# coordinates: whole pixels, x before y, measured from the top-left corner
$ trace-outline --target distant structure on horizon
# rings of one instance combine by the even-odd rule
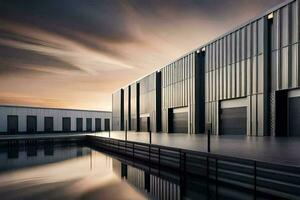
[[[159,70],[136,81],[116,91],[112,96],[113,101],[112,122],[113,130],[124,130],[127,126],[127,130],[140,131],[147,131],[173,133],[202,133],[209,129],[212,134],[260,136],[300,136],[300,85],[299,52],[299,0],[289,0],[208,43],[188,53],[177,60],[165,66]]]
[[[4,134],[33,133],[56,133],[63,132],[61,133],[78,132],[91,132],[108,131],[111,126],[111,121],[112,113],[105,111],[97,111],[81,110],[69,109],[47,108],[34,107],[12,106],[0,106],[0,133]]]

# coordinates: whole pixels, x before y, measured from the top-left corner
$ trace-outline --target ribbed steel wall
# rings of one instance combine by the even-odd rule
[[[272,136],[276,134],[282,135],[282,133],[276,133],[275,126],[282,122],[279,118],[276,124],[276,109],[275,107],[276,99],[274,99],[275,94],[274,93],[275,91],[295,88],[299,88],[300,85],[299,72],[300,74],[299,65],[299,1],[297,0],[275,11],[274,14],[272,29],[271,63],[271,96],[273,100],[271,106],[270,119],[271,131]],[[288,108],[286,105],[286,109]]]
[[[212,125],[212,134],[219,134],[221,105],[230,101],[239,99],[247,104],[247,135],[259,136],[268,135],[275,135],[277,126],[281,123],[276,109],[278,92],[283,90],[287,92],[292,89],[296,89],[300,87],[299,52],[299,1],[295,0],[279,5],[275,8],[214,40],[207,44],[202,46],[174,62],[161,69],[162,84],[160,88],[162,93],[161,100],[155,95],[157,91],[156,72],[140,80],[140,115],[150,113],[152,129],[157,116],[157,103],[162,102],[162,132],[168,132],[168,108],[188,107],[189,113],[189,133],[197,133],[197,126],[202,120],[196,118],[194,113],[203,113],[200,106],[201,98],[205,96],[205,123]],[[202,84],[195,75],[196,70],[200,73],[199,77],[204,76],[205,80]],[[195,100],[202,90],[205,85],[205,94],[198,96],[199,101]],[[205,54],[204,60],[198,58],[198,53]],[[203,64],[205,65],[205,71],[201,72]]]
[[[188,133],[195,133],[195,103],[196,101],[195,96],[196,92],[195,87],[195,66],[196,68],[195,59],[195,53],[191,53],[186,56],[167,66],[161,69],[162,77],[162,132],[169,132],[168,127],[168,117],[169,109],[171,108],[188,107]]]
[[[222,101],[237,98],[248,98],[249,103],[247,112],[248,116],[248,127],[247,129],[248,135],[261,135],[263,132],[263,103],[264,59],[264,28],[265,22],[263,18],[251,23],[234,32],[231,33],[210,44],[205,47],[206,54],[205,63],[205,83],[206,119],[206,123],[212,123],[212,133],[218,134],[219,130],[219,101]]]
[[[248,120],[247,125],[247,135],[269,135],[268,128],[273,129],[275,116],[274,105],[274,91],[276,90],[299,87],[298,53],[299,29],[298,21],[299,17],[299,2],[295,1],[273,12],[273,18],[268,19],[267,15],[255,20],[244,26],[205,46],[206,50],[205,69],[205,83],[206,119],[206,123],[212,123],[213,133],[218,134],[219,128],[219,119],[220,101],[223,101],[238,98],[248,98],[248,104],[247,115]],[[269,53],[268,42],[271,42],[271,50]],[[268,61],[268,56],[271,56],[270,63]],[[271,84],[271,91],[267,91]],[[270,122],[267,121],[270,117]]]
[[[112,130],[117,131],[123,130],[124,128],[124,93],[123,89],[121,89],[112,94],[112,104],[113,102],[112,109],[112,119],[113,121],[112,126]]]
[[[131,88],[132,87],[128,86],[124,88],[124,123],[123,121],[124,125],[124,131],[127,127],[127,131],[128,130],[132,129],[130,128],[131,122],[131,116],[130,118],[131,114],[130,115],[131,108],[130,110],[131,104],[131,98],[130,100],[131,92]]]
[[[161,76],[160,72],[155,72],[145,77],[139,81],[140,89],[140,118],[144,115],[149,115],[150,117],[150,125],[151,131],[155,132],[159,132],[161,128],[161,115],[160,98],[161,88],[159,82],[160,84],[160,76]]]
[[[131,117],[130,121],[131,123],[130,130],[140,131],[139,130],[139,96],[139,83],[134,83],[130,85],[131,90],[130,95],[130,105],[131,103],[130,109],[130,113]]]

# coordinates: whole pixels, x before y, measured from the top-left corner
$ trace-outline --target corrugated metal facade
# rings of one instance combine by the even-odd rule
[[[276,115],[275,100],[275,91],[278,90],[299,87],[298,43],[299,39],[299,27],[298,23],[299,15],[299,1],[294,1],[272,12],[273,16],[266,15],[249,23],[209,44],[205,46],[206,50],[205,69],[205,83],[206,119],[206,123],[212,123],[213,133],[218,134],[219,130],[220,102],[232,99],[241,98],[247,98],[248,102],[247,111],[247,135],[263,136],[264,135],[275,134]]]
[[[161,73],[159,72],[155,72],[145,77],[139,81],[140,93],[140,118],[145,117],[150,117],[150,130],[154,132],[160,132],[161,130]]]
[[[162,132],[168,132],[168,116],[169,109],[188,107],[188,133],[201,133],[204,122],[211,125],[213,134],[220,134],[220,117],[223,105],[236,107],[240,104],[247,109],[247,126],[245,134],[253,136],[276,135],[287,135],[289,121],[287,114],[289,94],[300,87],[299,52],[299,0],[295,0],[278,5],[277,7],[208,43],[161,69],[161,93],[161,100],[155,95],[155,91],[159,91],[156,80],[157,72],[140,80],[140,91],[141,95],[140,114],[152,113],[153,123],[157,117],[157,103],[162,102]],[[204,112],[202,104],[205,100],[205,116],[200,115]],[[152,126],[161,126],[152,124]]]
[[[127,130],[130,130],[131,129],[130,125],[131,127],[131,112],[130,114],[131,108],[131,89],[130,85],[125,88],[124,89],[124,123],[123,121],[124,125],[124,131],[127,127]]]
[[[198,68],[202,67],[196,64],[196,56],[200,56],[195,52],[193,52],[176,61],[161,69],[162,77],[162,132],[170,132],[169,127],[169,115],[170,109],[175,108],[188,108],[188,133],[198,133],[199,129],[196,125],[199,120],[198,116],[199,112],[196,112],[196,101],[198,105],[203,104],[198,97],[200,96],[196,94],[201,92],[197,85],[196,80],[202,79],[201,74],[197,72],[197,66]],[[202,111],[204,110],[202,107]]]
[[[124,93],[123,89],[121,89],[117,91],[112,95],[112,104],[113,102],[112,109],[112,119],[113,121],[112,126],[112,130],[117,131],[124,130]]]
[[[140,103],[139,96],[139,83],[134,83],[130,85],[131,90],[130,97],[130,101],[131,107],[130,105],[130,110],[131,120],[130,118],[131,125],[129,130],[132,130],[139,131],[139,115],[140,111],[139,110],[139,101]]]
[[[264,69],[265,61],[264,56],[265,48],[264,44],[265,36],[264,31],[266,24],[265,18],[261,18],[223,37],[212,43],[208,44],[205,48],[206,55],[205,62],[205,85],[206,123],[212,123],[212,133],[218,134],[219,130],[219,119],[220,101],[224,101],[237,98],[248,98],[248,122],[247,135],[262,135],[264,131],[264,74]]]

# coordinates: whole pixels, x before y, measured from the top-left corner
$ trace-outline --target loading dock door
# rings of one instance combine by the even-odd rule
[[[289,132],[289,136],[300,136],[300,97],[292,97],[294,98],[289,98]]]
[[[96,118],[95,121],[95,130],[97,131],[101,131],[101,118]]]
[[[76,131],[78,132],[82,132],[83,130],[83,119],[81,118],[76,118]]]
[[[7,116],[7,130],[8,134],[14,134],[18,133],[18,116],[14,115],[11,115]]]
[[[64,119],[63,117],[63,132],[70,132],[71,130],[71,119],[69,117],[65,117]]]
[[[150,117],[141,117],[140,120],[140,124],[141,128],[140,126],[141,132],[149,132],[150,130]]]
[[[184,111],[179,111],[173,110],[172,117],[173,118],[172,123],[172,132],[175,133],[188,133],[188,113],[185,108]]]
[[[44,126],[44,131],[48,133],[54,132],[53,131],[53,117],[45,117]]]
[[[221,113],[220,122],[221,126],[220,127],[221,134],[228,135],[246,135],[247,131],[247,107],[237,107],[233,108],[227,108],[221,109]]]
[[[27,116],[27,133],[35,133],[37,130],[37,117],[35,116]]]
[[[110,119],[105,119],[105,131],[109,131],[110,129]]]
[[[92,130],[92,118],[87,118],[86,121],[86,130],[89,132],[93,131]]]

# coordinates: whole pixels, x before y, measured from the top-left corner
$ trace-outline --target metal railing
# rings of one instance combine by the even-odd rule
[[[300,169],[299,167],[276,164],[222,155],[183,149],[158,145],[129,141],[125,141],[116,139],[93,136],[87,136],[88,141],[100,148],[132,158],[170,168],[186,173],[194,174],[208,178],[211,181],[220,182],[252,190],[256,193],[257,192],[273,195],[289,199],[297,199],[300,195]]]

